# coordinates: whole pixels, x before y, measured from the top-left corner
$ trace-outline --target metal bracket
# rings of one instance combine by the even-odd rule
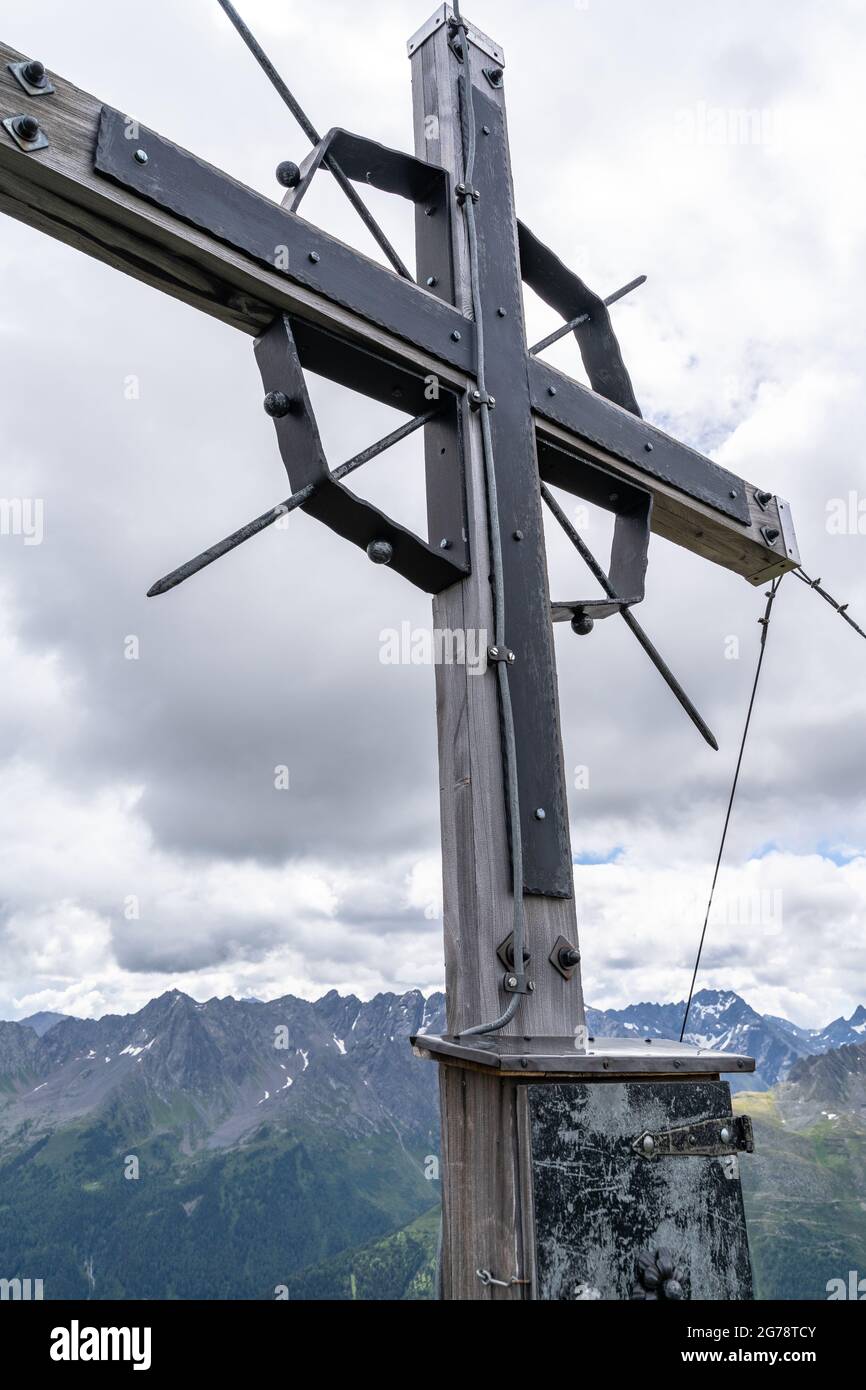
[[[664,1157],[687,1156],[700,1156],[719,1157],[754,1151],[753,1130],[749,1116],[723,1116],[657,1133],[644,1132],[634,1140],[631,1147],[638,1156],[650,1160]]]
[[[514,934],[512,931],[507,938],[503,941],[497,949],[497,956],[503,966],[509,973],[513,973],[515,968],[514,951]],[[523,965],[525,970],[531,960],[531,953],[524,948],[524,958]]]
[[[410,59],[422,45],[446,23],[451,27],[456,19],[451,5],[442,4],[410,39],[406,48]],[[495,62],[503,66],[505,62],[504,50],[475,26],[467,21],[466,28],[470,43]]]
[[[570,981],[578,967],[580,960],[580,951],[575,947],[563,936],[559,936],[548,958],[550,963],[554,968],[566,981]]]
[[[603,619],[641,602],[644,598],[650,536],[653,500],[650,492],[615,477],[606,471],[539,441],[539,468],[543,480],[614,513],[616,518],[608,574],[612,595],[606,599],[577,600],[552,603],[551,614],[553,622],[570,621],[576,634],[583,636],[591,632],[595,621]]]
[[[19,133],[19,123],[24,120],[30,120],[35,119],[20,114],[2,120],[3,126],[20,149],[26,152],[31,153],[49,147],[49,141],[43,130],[37,125],[37,132],[33,139],[27,139]]]
[[[342,537],[361,547],[375,563],[387,565],[424,591],[436,594],[467,576],[469,566],[450,557],[438,546],[434,547],[355,494],[332,474],[320,439],[291,322],[287,316],[281,316],[256,340],[255,351],[265,390],[272,399],[282,395],[294,408],[272,413],[280,451],[294,492],[313,486],[313,491],[302,507]]]
[[[55,94],[56,89],[46,75],[42,65],[30,59],[7,64],[8,68],[24,91],[31,97],[39,97]],[[35,71],[42,70],[42,82],[32,81]]]

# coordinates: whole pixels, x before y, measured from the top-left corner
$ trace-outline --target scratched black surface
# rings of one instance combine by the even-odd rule
[[[683,1271],[686,1296],[693,1300],[740,1300],[752,1298],[751,1270],[738,1166],[749,1158],[669,1157],[648,1160],[633,1152],[632,1142],[645,1131],[655,1132],[701,1119],[720,1118],[731,1114],[729,1086],[722,1082],[639,1082],[634,1083],[529,1085],[532,1168],[538,1268],[538,1297],[545,1300],[578,1301],[580,1285],[607,1300],[630,1300],[637,1253],[668,1246]]]

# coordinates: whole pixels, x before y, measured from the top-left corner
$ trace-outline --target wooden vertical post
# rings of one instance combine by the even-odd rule
[[[466,666],[441,665],[436,669],[444,891],[444,924],[449,1033],[454,1033],[500,1016],[510,999],[502,988],[505,971],[495,952],[512,929],[513,904],[496,675],[471,673]],[[526,1278],[532,1242],[527,1231],[525,1091],[510,1080],[444,1065],[440,1070],[443,1141],[443,1297],[523,1299],[529,1286],[518,1282],[505,1289],[482,1283],[475,1271],[487,1268],[497,1279]],[[520,520],[534,622],[526,641],[542,652],[538,666],[551,674],[547,696],[548,727],[531,731],[555,750],[557,778],[545,794],[567,829],[565,791],[534,429],[524,426],[515,442],[520,457],[508,460],[509,516],[503,517],[503,528]],[[504,1032],[514,1036],[573,1035],[585,1025],[579,969],[567,982],[547,960],[559,936],[578,945],[574,896],[531,896],[525,898],[529,975],[535,987]],[[458,60],[450,47],[449,8],[442,5],[411,48],[416,154],[449,170],[455,187],[464,176],[458,88]],[[434,599],[435,628],[486,633],[492,644],[494,623],[481,433],[478,417],[464,404],[463,431],[471,576]],[[506,259],[509,332],[526,358],[516,226],[509,168],[505,179],[497,179],[497,196],[506,199],[513,231]],[[495,103],[501,159],[508,166],[503,94],[484,75],[499,47],[488,40],[485,50],[471,42],[466,56],[474,92]],[[471,313],[471,286],[464,220],[456,205],[452,219],[455,304]],[[451,233],[419,209],[418,272],[422,285],[432,265],[442,265],[441,238]],[[436,480],[444,445],[439,426],[430,426],[426,438],[431,543],[438,538]],[[488,364],[489,390],[495,395],[498,365],[494,343]],[[523,629],[508,640],[519,647]],[[524,420],[531,422],[527,395]]]

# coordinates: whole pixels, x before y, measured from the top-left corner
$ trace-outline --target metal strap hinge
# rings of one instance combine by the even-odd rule
[[[642,1158],[653,1159],[669,1156],[704,1156],[719,1157],[754,1151],[753,1132],[750,1117],[745,1116],[713,1118],[656,1133],[646,1132],[639,1135],[632,1143],[632,1150]]]

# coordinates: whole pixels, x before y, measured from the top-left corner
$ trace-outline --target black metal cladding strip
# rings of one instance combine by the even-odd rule
[[[386,541],[394,548],[389,567],[421,589],[435,594],[466,577],[466,569],[452,562],[443,551],[435,549],[352,492],[332,476],[322,446],[288,317],[280,316],[255,343],[256,356],[266,392],[284,392],[293,404],[291,412],[274,420],[280,451],[294,492],[313,485],[315,491],[301,507],[338,534],[365,550],[375,541]]]
[[[245,186],[166,139],[142,127],[135,142],[128,140],[125,116],[108,106],[102,108],[95,159],[95,171],[299,284],[309,288],[472,376],[474,369],[474,325],[454,308]],[[146,164],[135,159],[138,150],[147,155]]]
[[[600,446],[613,456],[631,464],[650,477],[654,477],[703,502],[724,514],[748,526],[751,522],[747,495],[742,480],[699,453],[533,357],[528,366],[533,411],[556,423],[574,435]]]
[[[637,416],[641,414],[605,301],[594,292],[522,223],[518,222],[522,278],[540,298],[569,321],[586,312],[588,320],[575,326],[574,331],[587,374],[594,390]]]
[[[505,115],[495,100],[473,87],[474,117],[479,133],[486,127],[490,135],[480,135],[473,181],[481,195],[475,211],[479,231],[480,291],[485,329],[487,391],[495,397],[496,406],[488,415],[493,442],[504,577],[504,608],[508,643],[517,651],[517,661],[507,670],[517,747],[517,766],[525,893],[567,898],[573,895],[573,876],[566,796],[559,735],[554,645],[550,617],[534,432],[531,428],[522,291],[514,226],[515,218]]]

